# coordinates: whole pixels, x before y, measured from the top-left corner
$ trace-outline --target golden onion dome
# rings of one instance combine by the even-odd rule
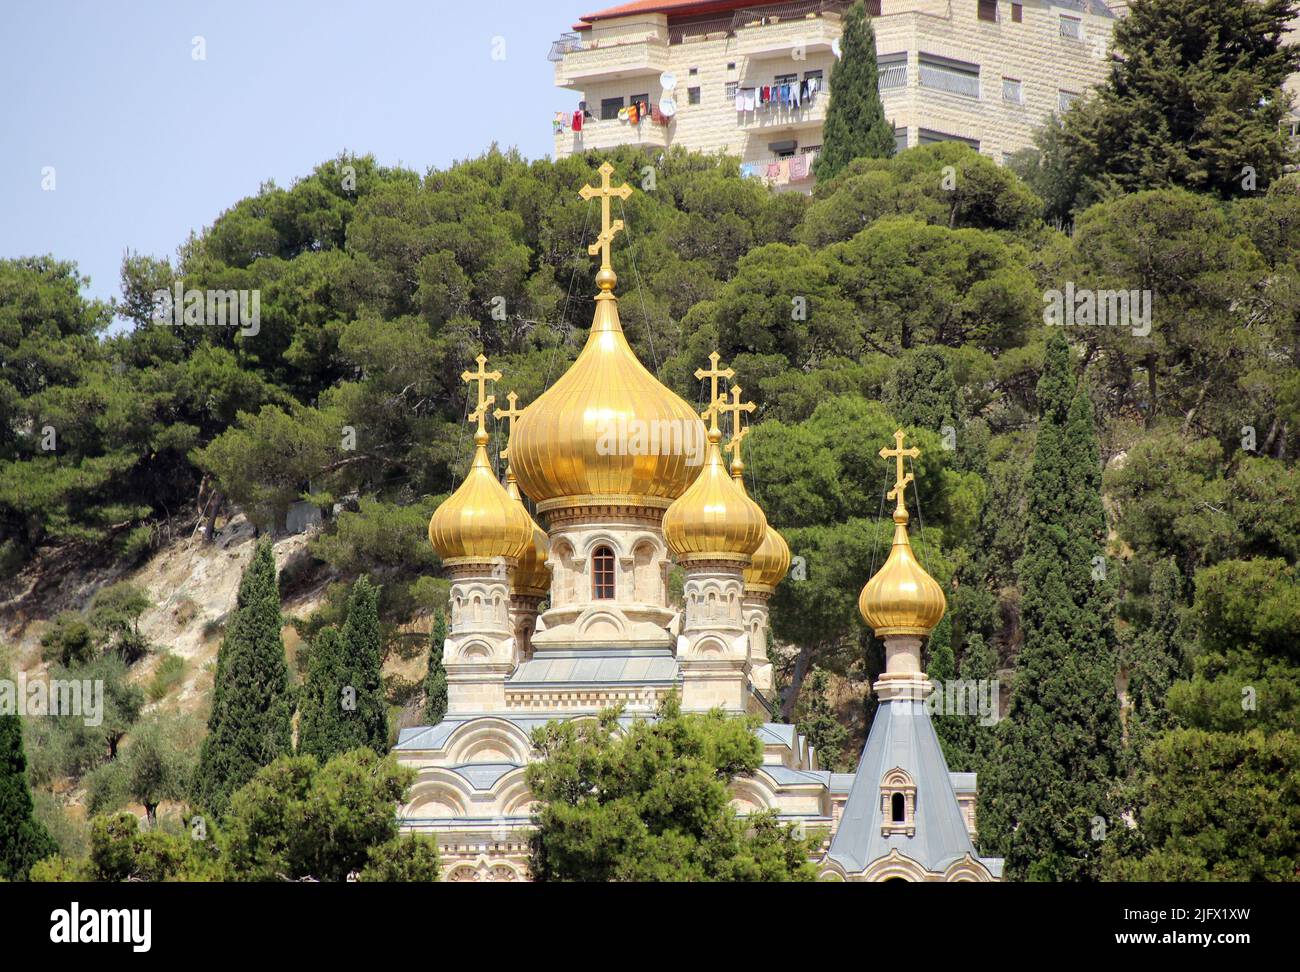
[[[430,543],[444,562],[494,561],[499,558],[520,559],[532,545],[534,524],[522,505],[508,494],[493,472],[486,453],[487,433],[480,428],[475,437],[476,448],[472,465],[465,479],[453,494],[436,509],[430,521],[428,532]]]
[[[547,596],[550,588],[551,570],[546,564],[549,554],[547,533],[529,516],[532,531],[532,543],[520,558],[512,579],[512,592],[527,596]],[[524,510],[527,515],[512,467],[508,465],[506,476],[506,492]]]
[[[791,564],[791,554],[788,544],[780,534],[769,523],[762,543],[752,556],[751,566],[744,570],[744,586],[746,590],[752,590],[762,593],[772,593],[788,572]]]
[[[895,531],[891,551],[884,565],[864,586],[858,601],[859,611],[878,637],[897,635],[926,637],[942,618],[946,610],[946,599],[941,587],[924,569],[916,559],[910,544],[907,527],[908,513],[901,503],[894,513]]]
[[[761,509],[730,476],[724,466],[719,449],[721,434],[715,423],[708,433],[705,462],[698,476],[685,492],[666,511],[663,521],[663,533],[668,546],[679,560],[706,559],[717,557],[732,559],[753,555],[763,543],[767,528],[766,518]]]
[[[602,270],[592,329],[579,356],[565,374],[527,408],[514,426],[509,453],[520,485],[542,511],[600,502],[665,508],[683,493],[697,476],[704,429],[693,408],[656,379],[639,361],[623,333],[613,293],[614,272]]]
[[[771,594],[787,574],[791,563],[791,554],[787,541],[768,523],[762,543],[752,556],[751,565],[744,570],[744,586],[746,590]],[[743,474],[745,466],[740,456],[739,442],[734,438],[732,444],[727,447],[734,450],[731,472],[733,480],[741,490],[745,491]]]

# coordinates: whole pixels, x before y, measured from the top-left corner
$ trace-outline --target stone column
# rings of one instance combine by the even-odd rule
[[[766,653],[770,627],[768,602],[772,596],[770,591],[749,586],[745,586],[743,600],[745,629],[748,641],[749,677],[753,687],[772,702],[773,684],[772,666]]]
[[[510,608],[510,615],[515,644],[516,661],[526,661],[532,657],[532,636],[536,629],[540,604],[544,599],[544,595],[530,592],[516,592],[511,595]]]
[[[511,616],[510,574],[517,562],[506,557],[489,560],[461,560],[444,562],[451,584],[451,618],[444,656],[448,682],[448,715],[501,711],[505,709],[505,680],[515,665],[516,644]]]
[[[893,701],[923,701],[933,687],[921,666],[921,638],[913,636],[889,635],[884,637],[886,653],[886,670],[873,686],[881,703]]]

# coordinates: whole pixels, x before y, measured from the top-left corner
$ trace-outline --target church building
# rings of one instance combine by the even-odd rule
[[[526,880],[532,800],[525,779],[533,730],[552,720],[584,719],[621,704],[623,722],[653,717],[661,700],[675,692],[685,711],[721,710],[770,718],[774,683],[768,655],[768,601],[791,567],[790,549],[745,490],[742,450],[749,404],[716,353],[695,376],[709,383],[709,407],[700,415],[641,364],[622,332],[609,249],[623,222],[610,219],[611,199],[629,197],[632,188],[611,186],[612,165],[604,164],[600,188],[584,187],[582,197],[601,201],[602,231],[589,252],[602,257],[594,319],[585,346],[569,370],[528,407],[496,408],[490,416],[506,423],[505,482],[499,481],[488,452],[489,384],[503,379],[483,358],[461,377],[476,388],[474,456],[465,480],[431,517],[428,536],[450,579],[449,630],[443,653],[448,682],[448,715],[438,725],[403,729],[394,753],[418,774],[401,814],[402,830],[437,835],[447,880]],[[824,878],[846,880],[996,881],[1002,861],[980,858],[973,845],[975,774],[949,772],[924,702],[929,686],[921,666],[921,644],[947,609],[943,592],[915,558],[908,539],[904,458],[918,456],[898,432],[894,448],[880,451],[897,464],[893,551],[860,595],[859,609],[887,648],[886,670],[874,687],[880,703],[856,774],[820,770],[815,752],[793,726],[764,721],[756,731],[763,747],[763,766],[732,786],[738,812],[774,809],[782,821],[831,834],[817,867]],[[669,577],[674,564],[685,574],[680,607],[670,600]],[[544,530],[523,504],[530,499]]]

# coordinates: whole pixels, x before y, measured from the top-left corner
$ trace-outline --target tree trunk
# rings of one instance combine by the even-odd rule
[[[1148,412],[1145,418],[1144,428],[1151,429],[1155,422],[1157,414],[1157,391],[1156,368],[1156,357],[1154,353],[1147,356],[1146,363],[1148,374],[1147,382],[1149,403]]]
[[[145,809],[148,827],[149,831],[155,829],[157,821],[157,813],[158,803],[143,803]]]
[[[796,659],[790,683],[781,706],[781,714],[783,719],[787,724],[793,721],[795,711],[804,680],[811,665],[812,651],[808,646],[802,646]]]

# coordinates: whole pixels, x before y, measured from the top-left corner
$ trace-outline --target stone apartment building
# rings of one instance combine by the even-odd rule
[[[640,0],[586,15],[551,47],[557,85],[580,95],[581,112],[556,114],[555,157],[625,144],[736,154],[748,173],[793,190],[811,188],[811,161],[819,147],[843,16],[850,5],[842,0],[742,0]],[[960,140],[998,161],[1031,144],[1032,132],[1049,113],[1064,107],[1106,76],[1114,14],[1102,0],[868,0],[877,42],[881,96],[900,148],[948,140]]]

